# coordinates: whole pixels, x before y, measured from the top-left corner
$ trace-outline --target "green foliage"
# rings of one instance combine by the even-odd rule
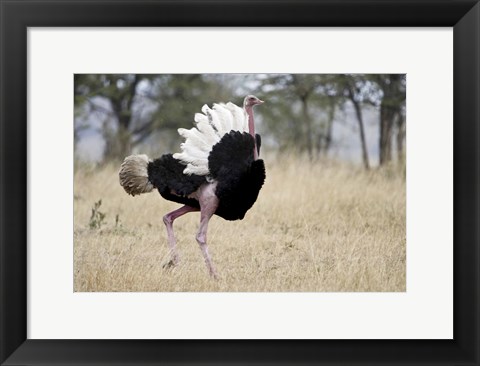
[[[269,134],[273,135],[278,144],[280,150],[294,150],[298,152],[303,152],[307,151],[310,156],[317,155],[328,149],[331,138],[331,127],[336,107],[338,101],[334,99],[330,90],[330,75],[294,74],[281,74],[266,76],[261,82],[262,97],[268,101],[268,108],[262,109],[262,117]]]
[[[332,147],[338,148],[332,134],[339,113],[355,106],[356,113],[350,113],[350,126],[360,126],[361,112],[366,106],[375,108],[379,114],[378,122],[379,134],[383,136],[383,142],[379,147],[382,153],[389,158],[392,149],[390,140],[404,141],[405,135],[405,103],[406,81],[405,75],[385,74],[172,74],[155,75],[134,74],[76,74],[74,79],[75,123],[75,141],[87,130],[97,128],[106,144],[104,160],[121,160],[124,156],[138,151],[147,152],[154,156],[177,150],[181,140],[176,129],[192,127],[193,117],[200,109],[202,105],[230,101],[240,105],[245,94],[254,94],[267,101],[258,115],[257,131],[263,134],[263,149],[274,149],[308,154],[312,159],[327,154]],[[379,142],[366,140],[362,137],[365,157],[365,145]],[[403,154],[403,143],[398,144],[398,158]],[[381,114],[381,109],[389,112]],[[97,126],[91,125],[93,120]]]
[[[102,204],[102,200],[100,198],[100,200],[94,203],[94,207],[91,210],[91,217],[90,215],[89,225],[90,229],[100,229],[103,224],[105,224],[104,219],[105,221],[106,214],[102,212],[99,211],[99,209]]]
[[[187,128],[193,125],[193,120],[194,114],[200,111],[201,106],[231,99],[232,92],[227,85],[222,85],[218,79],[213,75],[191,74],[184,75],[164,75],[156,79],[152,86],[152,93],[157,96],[157,110],[152,116],[149,128],[144,130],[136,139],[141,141],[145,141],[149,137],[156,131],[155,140],[162,142],[163,149],[160,148],[157,153],[161,153],[177,149],[180,143],[180,138],[177,133],[177,129],[182,127]]]

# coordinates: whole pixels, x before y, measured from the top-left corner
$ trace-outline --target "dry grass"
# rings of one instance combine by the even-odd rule
[[[220,277],[217,281],[210,278],[195,238],[199,217],[199,213],[191,213],[178,219],[174,224],[182,263],[174,269],[166,270],[162,266],[169,258],[162,215],[180,206],[164,200],[156,192],[136,197],[128,196],[119,185],[116,166],[107,166],[97,169],[81,167],[75,171],[74,291],[161,291],[229,291],[255,292],[318,291],[406,291],[406,194],[404,177],[389,170],[365,172],[358,168],[326,162],[312,164],[301,159],[285,158],[281,160],[266,158],[267,179],[256,203],[243,220],[230,222],[215,216],[210,223],[208,235],[209,248]],[[98,209],[106,215],[100,228],[89,228],[91,209],[100,198],[103,204]]]

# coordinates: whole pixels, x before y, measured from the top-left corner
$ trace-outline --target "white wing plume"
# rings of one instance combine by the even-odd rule
[[[181,145],[182,152],[174,154],[173,157],[183,162],[186,166],[183,173],[189,175],[193,174],[200,175],[209,175],[208,162],[208,157],[214,145],[219,142],[223,136],[233,130],[243,132],[248,132],[248,116],[242,108],[230,102],[226,104],[215,104],[210,109],[206,104],[202,108],[202,113],[195,113],[194,122],[195,127],[189,129],[179,128],[178,133],[186,140]]]

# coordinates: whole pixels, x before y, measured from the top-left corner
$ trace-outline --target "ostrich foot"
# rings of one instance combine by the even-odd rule
[[[214,271],[210,271],[210,275],[214,280],[218,280],[219,278],[216,272]]]
[[[163,264],[162,268],[167,270],[175,268],[178,264],[178,260],[177,260],[172,259],[167,262]]]

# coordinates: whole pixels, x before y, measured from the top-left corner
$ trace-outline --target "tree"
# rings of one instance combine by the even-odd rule
[[[109,74],[98,74],[90,75],[76,74],[74,78],[75,103],[78,109],[82,105],[87,107],[87,113],[94,111],[105,115],[102,131],[106,144],[105,153],[106,158],[117,158],[131,151],[131,127],[135,118],[133,111],[133,106],[137,97],[137,88],[139,83],[149,76],[136,74],[123,75]],[[106,104],[101,102],[101,99],[106,100]]]
[[[331,145],[332,137],[332,127],[336,106],[336,100],[335,95],[327,92],[328,87],[326,85],[329,80],[329,75],[295,74],[266,75],[261,81],[262,96],[268,100],[268,107],[261,111],[271,136],[275,136],[281,150],[292,149],[298,152],[306,152],[310,159],[326,154]]]
[[[379,164],[384,165],[388,163],[392,160],[392,143],[394,130],[397,126],[397,140],[396,138],[398,156],[399,160],[403,158],[403,142],[405,138],[405,120],[403,110],[406,97],[406,75],[402,74],[380,74],[378,75],[372,75],[371,79],[379,86],[383,94],[380,105],[380,115],[379,154]]]
[[[192,124],[194,112],[198,112],[199,106],[219,100],[223,100],[226,88],[218,83],[218,80],[211,76],[195,74],[187,75],[176,75],[104,74],[86,75],[80,74],[75,76],[75,99],[76,115],[75,122],[77,135],[85,125],[85,121],[93,112],[103,115],[103,124],[100,131],[106,144],[104,159],[108,160],[112,159],[118,160],[132,153],[133,148],[147,141],[153,137],[158,137],[162,142],[164,149],[157,149],[163,151],[171,149],[179,144],[180,139],[175,131],[180,127],[187,127]],[[81,117],[83,111],[84,118]]]
[[[397,128],[396,142],[398,155],[399,160],[403,158],[403,154],[405,135],[405,120],[404,116],[406,83],[406,79],[404,74],[357,74],[353,75],[338,75],[339,83],[338,87],[344,89],[344,93],[353,105],[358,123],[362,149],[362,155],[365,168],[369,169],[369,160],[362,111],[362,105],[370,105],[379,109],[379,165],[384,165],[392,160],[392,144],[394,129]]]
[[[405,98],[406,82],[405,75],[359,74],[197,74],[177,75],[105,74],[85,75],[75,75],[75,140],[88,129],[96,128],[105,142],[105,158],[118,160],[140,148],[153,156],[177,149],[181,141],[176,129],[192,126],[194,113],[198,113],[202,105],[222,101],[231,101],[240,105],[245,95],[251,93],[268,100],[259,117],[259,131],[264,133],[264,148],[269,147],[305,154],[311,159],[327,155],[335,142],[333,138],[334,124],[338,115],[337,111],[348,107],[348,115],[358,127],[358,137],[363,165],[366,169],[370,169],[369,143],[366,131],[366,108],[374,107],[378,113],[380,166],[392,160],[392,150],[396,145],[398,158],[404,157],[405,123]]]
[[[151,91],[155,94],[158,105],[156,111],[153,113],[151,122],[141,126],[135,131],[136,135],[135,140],[143,141],[150,136],[154,136],[158,142],[161,140],[166,150],[171,151],[179,146],[181,140],[177,132],[178,127],[187,128],[193,126],[194,114],[200,112],[200,108],[205,104],[212,105],[212,103],[231,99],[233,93],[226,84],[222,83],[220,79],[214,75],[192,74],[187,74],[183,75],[167,75],[160,79],[156,79]]]
[[[351,75],[343,74],[337,76],[333,79],[336,85],[337,93],[344,96],[353,106],[359,129],[360,142],[361,146],[363,164],[366,170],[370,169],[370,164],[366,138],[365,131],[363,113],[362,114],[363,105],[372,103],[371,100],[376,93],[372,86],[365,77],[364,75]]]

